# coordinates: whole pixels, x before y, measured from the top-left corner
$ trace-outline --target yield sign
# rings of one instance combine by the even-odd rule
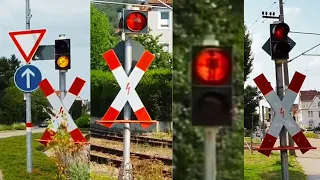
[[[274,145],[281,130],[283,126],[287,129],[292,138],[295,142],[303,154],[309,150],[313,148],[305,136],[300,128],[293,119],[290,113],[291,108],[302,85],[306,76],[296,71],[290,83],[285,95],[281,101],[278,96],[269,83],[263,74],[257,76],[254,80],[261,92],[263,94],[275,113],[275,116],[269,129],[261,145],[259,152],[267,156],[269,156]]]
[[[34,55],[39,46],[41,41],[44,36],[45,32],[46,34],[46,29],[40,29],[38,30],[30,30],[13,32],[9,32],[9,34],[14,43],[25,60],[27,64],[31,62],[32,58]]]

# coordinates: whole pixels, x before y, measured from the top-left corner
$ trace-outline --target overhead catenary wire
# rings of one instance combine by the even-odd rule
[[[287,61],[288,63],[291,62],[299,57],[303,55],[306,55],[304,54],[315,48],[319,46],[320,44],[318,44],[314,46],[306,51],[291,59]]]
[[[261,16],[260,16],[247,28],[249,29],[257,22],[263,17]],[[274,5],[276,2],[275,0],[265,11],[269,11]]]

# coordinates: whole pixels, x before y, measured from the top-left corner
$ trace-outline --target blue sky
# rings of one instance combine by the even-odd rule
[[[72,60],[71,67],[67,74],[67,90],[77,76],[87,81],[80,94],[81,97],[90,100],[90,0],[56,0],[52,1],[46,0],[30,0],[30,4],[32,16],[30,29],[48,29],[41,43],[43,45],[54,44],[54,40],[58,38],[59,34],[66,34],[66,37],[71,39],[71,56]],[[19,0],[2,1],[0,5],[0,56],[8,57],[12,54],[16,54],[20,61],[25,62],[12,41],[8,33],[11,31],[18,31],[25,30],[25,16],[26,12],[25,7],[25,1]],[[59,89],[58,71],[54,69],[54,61],[32,61],[31,64],[37,66],[41,70],[43,78],[47,78],[55,89]]]
[[[246,83],[246,84],[255,85],[252,79],[263,72],[274,88],[276,86],[275,79],[274,61],[271,60],[269,55],[265,52],[261,48],[268,38],[270,37],[269,32],[269,24],[276,20],[272,19],[265,19],[261,18],[262,12],[268,10],[279,15],[279,8],[278,0],[274,1],[275,0],[244,0],[244,5],[245,9],[244,14],[244,20],[249,28],[253,42],[252,49],[254,56],[254,60],[253,65],[254,69]],[[320,4],[320,0],[308,0],[308,2],[293,0],[284,0],[284,20],[290,27],[291,31],[320,33],[320,15],[319,10]],[[306,75],[306,78],[301,89],[302,90],[320,90],[319,76],[320,74],[320,56],[301,56],[288,64],[289,70],[289,78],[290,82],[295,71],[299,72]],[[320,36],[289,33],[289,37],[296,42],[296,46],[291,50],[289,59],[296,57],[303,52],[320,43]],[[320,45],[318,47],[308,52],[308,54],[320,54]],[[296,100],[297,103],[298,98]]]

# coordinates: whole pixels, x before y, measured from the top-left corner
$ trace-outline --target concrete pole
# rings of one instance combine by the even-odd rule
[[[121,176],[122,176],[124,180],[132,180],[132,166],[130,162],[130,137],[131,139],[130,124],[128,123],[124,123],[124,127],[123,150],[123,171]],[[130,38],[123,33],[122,32],[122,37],[125,37],[125,65],[124,69],[128,76],[129,75],[132,64],[132,47]],[[129,103],[128,102],[125,104],[124,111],[124,120],[130,120],[131,118],[131,108]],[[127,11],[131,9],[131,5],[127,5],[126,7]]]
[[[31,174],[32,172],[33,167],[32,152],[32,128],[31,109],[31,93],[27,93],[25,94],[26,100],[26,126],[30,126],[31,123],[31,127],[26,127],[26,132],[27,156],[27,172]],[[30,23],[31,15],[30,4],[29,0],[26,0],[26,30],[30,30]]]
[[[205,139],[204,143],[205,149],[205,180],[216,180],[217,173],[216,156],[216,134],[218,133],[219,129],[219,127],[205,127]],[[203,45],[211,45],[218,46],[219,44],[219,42],[215,39],[214,35],[208,35],[205,39],[203,43]]]

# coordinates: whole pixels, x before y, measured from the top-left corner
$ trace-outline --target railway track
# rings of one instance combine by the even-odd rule
[[[131,141],[135,143],[148,144],[152,145],[153,146],[169,147],[172,148],[172,141],[162,139],[158,139],[154,138],[145,137],[134,135],[135,136],[131,136]],[[93,137],[107,139],[107,140],[122,141],[123,139],[123,134],[121,133],[109,131],[101,130],[93,128],[92,128],[90,132],[91,136]]]
[[[90,146],[91,150],[100,152],[114,155],[122,157],[121,156],[123,155],[123,151],[121,150],[110,148],[105,147],[91,144]],[[130,154],[140,159],[156,159],[161,161],[165,164],[163,165],[167,165],[171,166],[172,164],[172,159],[160,157],[147,155],[146,154],[131,152]]]
[[[122,161],[120,160],[104,157],[98,155],[92,154],[90,154],[90,158],[92,162],[95,162],[99,164],[113,164],[116,168],[120,168],[122,163]],[[163,170],[163,175],[166,177],[172,178],[172,173],[171,171]]]

